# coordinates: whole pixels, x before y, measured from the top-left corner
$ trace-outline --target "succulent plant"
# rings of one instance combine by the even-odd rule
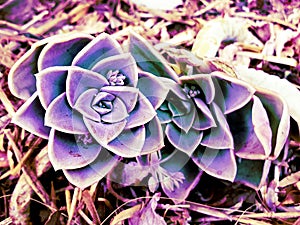
[[[157,77],[147,73],[139,75],[136,63],[130,53],[124,53],[120,45],[107,34],[103,33],[95,38],[91,36],[82,34],[70,35],[58,35],[35,43],[32,47],[12,68],[9,75],[9,84],[11,92],[16,96],[27,100],[16,113],[12,121],[27,130],[41,137],[49,139],[49,158],[55,169],[62,169],[69,181],[78,186],[83,188],[102,178],[114,165],[119,160],[117,156],[128,157],[133,157],[159,150],[163,144],[163,138],[162,129],[154,108],[156,103],[156,94],[148,90],[150,100],[138,90],[140,86],[146,86],[151,83],[152,87],[157,85],[158,89],[161,85]],[[158,93],[163,96],[167,94],[167,90],[161,89]]]
[[[62,169],[68,180],[75,185],[84,188],[101,179],[120,162],[120,157],[130,158],[130,162],[117,172],[114,179],[126,185],[132,185],[147,179],[146,184],[152,192],[156,191],[159,183],[166,194],[177,202],[183,201],[198,182],[203,171],[214,177],[230,181],[238,181],[259,189],[266,177],[272,161],[278,157],[288,137],[290,117],[285,100],[273,92],[250,84],[238,78],[236,70],[215,59],[200,59],[187,50],[169,49],[173,53],[172,60],[179,65],[179,70],[187,69],[176,73],[167,60],[139,35],[131,33],[128,48],[123,47],[108,34],[103,33],[95,37],[83,34],[58,35],[37,42],[12,68],[9,75],[9,88],[14,95],[26,101],[15,114],[13,122],[36,135],[49,140],[49,157],[55,169]]]
[[[260,188],[265,181],[272,161],[278,157],[288,137],[289,129],[289,114],[285,100],[277,94],[264,88],[260,88],[244,81],[237,76],[238,70],[225,63],[220,59],[203,59],[195,57],[190,51],[167,47],[166,51],[179,68],[177,77],[170,72],[169,63],[145,41],[139,35],[132,35],[131,51],[139,66],[146,71],[151,71],[162,79],[170,91],[162,105],[157,109],[157,113],[163,126],[168,141],[175,147],[175,151],[180,151],[188,155],[199,168],[212,176],[222,179],[241,182],[256,189]],[[173,164],[180,164],[183,169],[188,160],[174,160]],[[145,55],[141,52],[147,52],[152,53]],[[183,176],[189,176],[185,172]],[[167,164],[172,164],[169,160]],[[143,62],[152,62],[147,64]]]

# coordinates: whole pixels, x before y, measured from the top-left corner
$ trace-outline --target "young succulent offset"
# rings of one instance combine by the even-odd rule
[[[156,76],[146,73],[139,79],[138,69],[135,61],[130,53],[124,53],[120,45],[107,34],[103,33],[95,38],[91,36],[82,34],[59,35],[35,43],[32,47],[12,68],[9,75],[9,86],[12,93],[19,98],[27,100],[14,115],[13,122],[27,130],[41,137],[49,139],[49,158],[55,169],[62,169],[69,181],[78,186],[84,188],[105,176],[118,160],[117,156],[128,157],[134,157],[159,150],[163,144],[163,136],[162,129],[154,108],[156,103],[140,92],[138,86],[146,85],[150,80],[152,85],[162,86]],[[156,94],[149,91],[148,94],[153,98]]]

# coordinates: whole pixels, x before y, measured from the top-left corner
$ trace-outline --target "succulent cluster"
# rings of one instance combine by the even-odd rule
[[[278,157],[289,133],[289,114],[286,109],[285,101],[270,91],[255,88],[223,71],[216,70],[208,63],[201,62],[205,69],[192,63],[184,62],[190,67],[189,74],[177,74],[164,57],[139,35],[132,33],[129,40],[129,47],[122,46],[108,34],[103,33],[95,37],[84,34],[67,34],[55,36],[36,42],[28,52],[18,60],[11,70],[9,76],[9,86],[12,93],[19,98],[26,100],[16,113],[13,119],[14,123],[32,133],[48,140],[49,158],[55,169],[62,169],[68,180],[79,188],[84,188],[100,180],[121,162],[123,158],[130,158],[130,162],[122,167],[120,182],[129,185],[147,179],[150,190],[154,192],[160,184],[167,195],[184,201],[189,192],[197,183],[203,171],[215,177],[231,181],[240,181],[253,187],[259,187],[273,159]]]

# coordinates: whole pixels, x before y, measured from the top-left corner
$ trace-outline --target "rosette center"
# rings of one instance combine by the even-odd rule
[[[121,73],[120,72],[119,70],[115,70],[115,71],[110,70],[107,74],[107,78],[111,86],[123,86],[125,83],[126,76]]]
[[[185,84],[184,86],[184,90],[190,98],[194,98],[200,94],[201,94],[201,92],[196,86],[192,85],[190,86]]]
[[[92,108],[101,115],[104,115],[112,111],[113,109],[113,102],[116,97],[113,95],[109,93],[105,92],[99,92],[95,97],[92,102]]]

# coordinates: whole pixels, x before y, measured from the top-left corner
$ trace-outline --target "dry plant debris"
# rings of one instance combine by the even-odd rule
[[[0,225],[19,224],[142,224],[300,224],[300,157],[299,116],[300,60],[300,3],[296,0],[263,0],[228,0],[174,1],[175,6],[164,6],[147,8],[147,4],[136,4],[129,0],[67,0],[63,1],[51,0],[9,0],[0,2],[0,129],[0,221]],[[205,173],[196,175],[201,177],[185,201],[178,203],[163,194],[162,187],[149,187],[160,192],[153,195],[145,186],[130,186],[126,187],[110,181],[109,177],[83,190],[71,185],[60,171],[55,172],[49,162],[47,141],[37,137],[10,122],[16,110],[25,102],[13,96],[8,88],[8,73],[15,62],[37,41],[54,35],[75,32],[82,32],[97,36],[104,31],[121,43],[126,43],[131,31],[141,35],[151,43],[165,56],[173,70],[178,74],[188,74],[191,68],[182,65],[187,64],[201,67],[204,73],[208,66],[198,59],[209,60],[209,66],[245,81],[258,88],[268,88],[284,98],[287,103],[292,119],[290,124],[291,130],[287,143],[281,148],[272,153],[276,159],[267,173],[263,174],[264,184],[256,190],[238,182],[233,183],[215,178]],[[256,163],[245,168],[268,167],[267,163]],[[237,74],[233,68],[239,68],[242,73]],[[180,183],[180,175],[174,185]],[[248,68],[255,72],[250,74]]]

